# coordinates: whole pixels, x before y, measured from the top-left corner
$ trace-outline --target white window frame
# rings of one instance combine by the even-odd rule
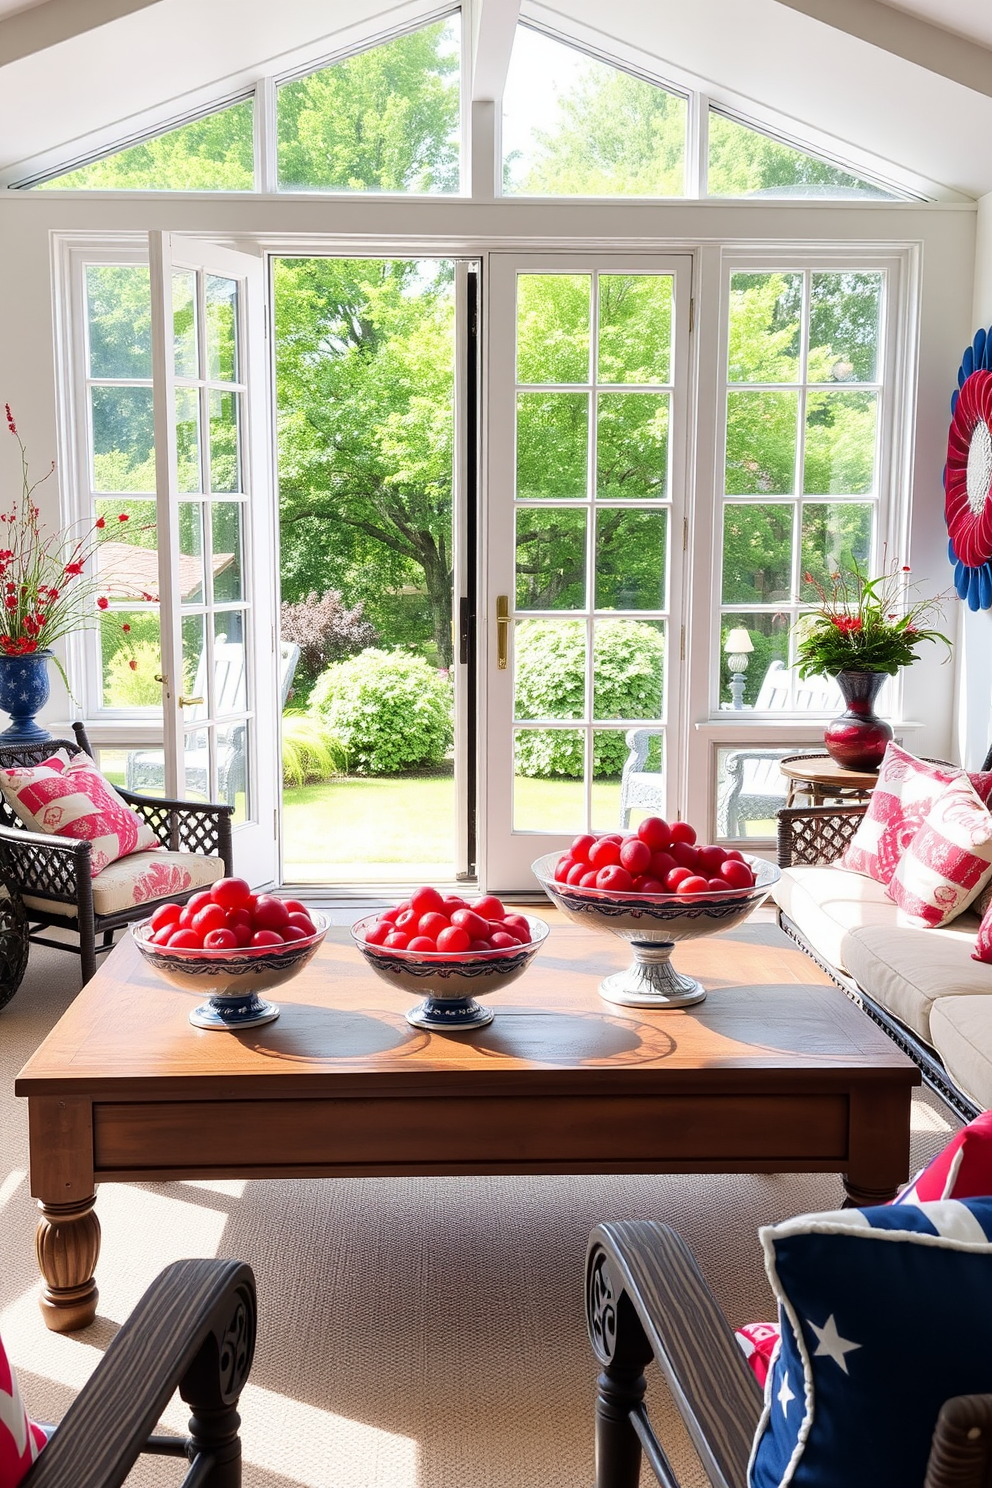
[[[882,271],[886,286],[879,346],[882,388],[879,392],[877,498],[873,563],[877,567],[885,550],[890,560],[908,561],[911,518],[912,460],[916,421],[911,397],[917,383],[921,305],[919,245],[868,244],[847,247],[807,241],[790,245],[704,247],[700,254],[699,392],[697,406],[697,459],[691,546],[696,558],[685,683],[691,700],[684,716],[693,720],[681,745],[688,769],[683,815],[713,835],[715,828],[718,747],[822,746],[822,721],[800,712],[770,714],[721,709],[719,697],[722,581],[722,529],[730,291],[732,273],[774,270]],[[889,715],[900,733],[920,726],[904,716],[902,674],[887,683]],[[799,505],[801,494],[786,498]]]

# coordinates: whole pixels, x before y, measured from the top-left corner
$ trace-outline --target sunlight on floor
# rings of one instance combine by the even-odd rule
[[[13,1169],[0,1184],[0,1208],[4,1207],[23,1181],[27,1178],[27,1171],[18,1169]]]
[[[958,1121],[950,1115],[946,1117],[931,1106],[916,1098],[911,1105],[911,1131],[918,1132],[950,1132],[958,1125]]]
[[[326,1488],[329,1461],[335,1463],[335,1488],[365,1488],[388,1481],[390,1488],[418,1488],[420,1451],[416,1440],[341,1416],[250,1383],[241,1397],[242,1441],[245,1462],[304,1488]],[[226,1209],[167,1197],[131,1186],[108,1184],[100,1187],[98,1207],[102,1222],[103,1244],[98,1272],[100,1291],[98,1318],[122,1324],[149,1283],[171,1261],[188,1255],[213,1256],[218,1252],[228,1217]],[[73,1390],[81,1389],[98,1362],[103,1349],[80,1338],[49,1333],[39,1312],[36,1287],[30,1288],[0,1314],[0,1331],[13,1365]],[[188,1411],[177,1394],[161,1418],[166,1428],[181,1434],[187,1430]],[[206,1180],[188,1185],[238,1199],[246,1186],[243,1180]],[[0,1186],[0,1204],[14,1192],[27,1174],[15,1169]]]

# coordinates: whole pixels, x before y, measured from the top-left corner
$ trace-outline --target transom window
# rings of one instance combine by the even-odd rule
[[[463,107],[461,79],[471,75],[471,31],[457,8],[437,19],[288,74],[263,77],[252,95],[147,133],[134,129],[124,148],[101,141],[90,153],[9,183],[26,188],[324,193],[467,194],[467,108]],[[844,163],[841,143],[836,158],[710,104],[703,93],[664,80],[646,68],[603,58],[529,23],[517,25],[503,94],[499,180],[503,196],[665,198],[766,196],[904,199],[919,195],[887,179],[890,170],[882,165],[877,181]]]

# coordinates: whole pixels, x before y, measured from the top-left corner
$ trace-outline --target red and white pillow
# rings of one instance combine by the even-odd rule
[[[80,753],[67,760],[64,750],[55,755],[38,765],[0,770],[0,791],[12,809],[30,830],[91,841],[91,872],[94,877],[111,862],[136,852],[160,847],[158,837],[117,794],[87,755]]]
[[[938,928],[957,916],[977,897],[992,877],[992,815],[980,800],[965,775],[945,786],[933,803],[924,820],[904,850],[888,885],[888,894],[900,909],[902,922],[923,928]]]
[[[926,764],[890,741],[879,769],[878,782],[872,791],[868,806],[856,833],[842,855],[842,866],[888,886],[898,866],[901,856],[925,820],[938,795],[953,781],[963,776],[956,767]]]
[[[43,1429],[29,1420],[20,1397],[16,1379],[0,1338],[0,1488],[17,1488],[48,1439]]]
[[[975,949],[972,953],[972,959],[982,962],[992,964],[992,900],[986,906],[976,939]]]
[[[895,1204],[917,1204],[950,1199],[959,1200],[992,1195],[992,1111],[986,1111],[955,1133],[944,1147],[891,1202]],[[735,1336],[760,1386],[764,1387],[778,1343],[780,1331],[777,1323],[752,1323],[735,1330]]]

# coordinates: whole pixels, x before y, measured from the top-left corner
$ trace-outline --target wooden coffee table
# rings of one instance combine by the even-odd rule
[[[682,1011],[626,1009],[603,1002],[595,990],[603,976],[627,964],[627,948],[611,937],[558,922],[526,976],[490,1000],[498,1012],[491,1026],[459,1035],[416,1030],[403,1017],[409,999],[374,978],[342,929],[332,931],[310,966],[273,995],[283,1012],[277,1022],[237,1034],[194,1030],[186,1017],[199,998],[170,988],[141,960],[128,936],[117,946],[21,1072],[14,1089],[29,1100],[31,1191],[40,1202],[37,1255],[46,1284],[41,1305],[49,1328],[68,1333],[94,1320],[100,1229],[94,1206],[98,1182],[315,1176],[837,1171],[852,1201],[884,1202],[908,1175],[910,1089],[921,1082],[917,1067],[801,952],[784,944],[776,928],[751,921],[734,931],[679,946],[676,961],[711,989],[705,1002]]]

